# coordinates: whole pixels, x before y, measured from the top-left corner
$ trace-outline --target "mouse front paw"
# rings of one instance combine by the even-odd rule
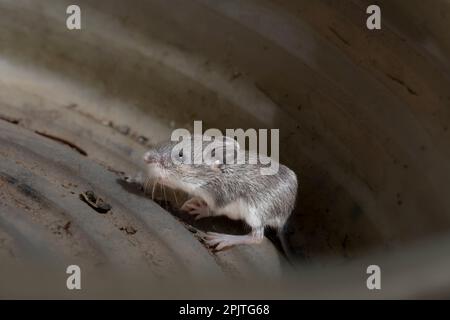
[[[123,180],[128,183],[131,184],[138,184],[143,185],[146,179],[145,178],[143,173],[141,171],[133,176],[131,175],[127,175],[123,177]]]
[[[181,210],[195,216],[195,220],[197,220],[208,217],[210,216],[210,212],[206,202],[199,198],[195,197],[188,200],[181,206]]]
[[[136,176],[124,176],[122,179],[126,184],[141,191],[144,191],[144,185],[143,181],[140,177]]]

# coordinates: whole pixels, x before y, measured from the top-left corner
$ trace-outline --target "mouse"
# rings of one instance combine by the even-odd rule
[[[296,201],[298,185],[296,173],[284,165],[279,164],[277,173],[269,175],[263,175],[260,170],[263,166],[261,159],[267,157],[252,151],[242,150],[237,141],[229,137],[224,136],[220,138],[223,143],[216,147],[210,147],[213,142],[204,140],[202,136],[195,135],[181,142],[171,140],[160,143],[145,152],[143,158],[146,168],[146,177],[174,190],[180,190],[188,194],[190,198],[181,206],[181,210],[193,215],[198,219],[222,215],[234,220],[243,220],[252,230],[246,235],[236,235],[210,232],[206,232],[203,237],[205,244],[217,251],[237,245],[247,244],[251,245],[261,243],[264,238],[264,229],[270,227],[275,229],[282,245],[283,251],[288,255],[289,250],[285,235],[285,226],[294,208]],[[211,158],[197,162],[200,152],[195,152],[200,147],[204,150],[209,149]],[[233,152],[226,152],[230,147]],[[230,161],[229,153],[234,161]]]

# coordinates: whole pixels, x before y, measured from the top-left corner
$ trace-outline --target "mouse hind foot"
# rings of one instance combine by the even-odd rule
[[[258,231],[254,231],[249,234],[245,235],[236,235],[224,234],[212,232],[208,232],[204,237],[205,242],[209,247],[213,247],[216,251],[220,251],[227,248],[237,245],[244,244],[258,244],[262,242],[264,237],[264,232],[259,230]]]

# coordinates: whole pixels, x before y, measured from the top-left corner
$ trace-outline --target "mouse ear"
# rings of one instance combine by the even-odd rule
[[[221,170],[221,166],[225,164],[234,164],[240,149],[239,143],[233,139],[224,135],[219,137],[215,137],[213,141],[206,147],[205,151],[205,155],[204,159],[206,164],[211,166],[211,168],[217,170]]]

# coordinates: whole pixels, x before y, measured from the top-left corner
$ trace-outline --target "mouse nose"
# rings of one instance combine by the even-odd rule
[[[146,164],[156,163],[158,160],[155,154],[155,153],[149,151],[144,154],[144,162],[148,163]]]

